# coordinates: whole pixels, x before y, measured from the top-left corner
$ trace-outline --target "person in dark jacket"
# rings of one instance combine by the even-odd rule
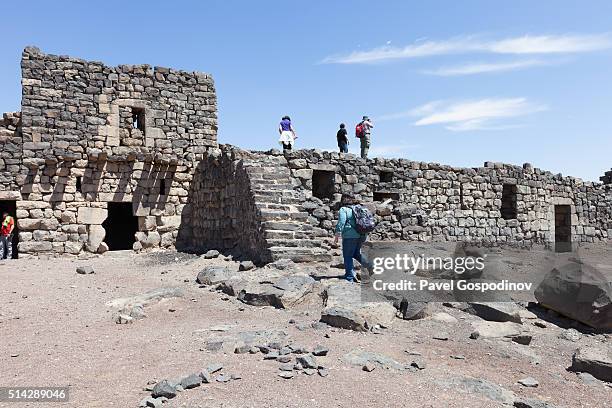
[[[348,153],[348,146],[349,142],[348,138],[348,134],[344,123],[340,123],[340,128],[337,133],[337,140],[340,153]]]
[[[367,234],[360,234],[356,229],[356,220],[353,211],[353,206],[359,204],[357,200],[351,195],[347,194],[343,194],[341,199],[338,222],[336,226],[334,242],[337,244],[340,237],[342,238],[342,249],[345,272],[344,279],[353,283],[356,279],[354,268],[353,259],[357,260],[362,266],[362,268],[368,268],[370,265],[366,258],[361,254],[361,247],[367,238]]]

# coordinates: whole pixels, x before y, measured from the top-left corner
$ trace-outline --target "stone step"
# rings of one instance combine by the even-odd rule
[[[269,250],[274,260],[281,259],[291,259],[295,262],[329,262],[333,259],[330,251],[322,248],[305,248],[295,247],[277,246],[275,247],[270,247]]]
[[[299,238],[290,238],[288,239],[267,239],[267,244],[271,247],[285,247],[298,248],[319,249],[327,251],[330,248],[324,246],[325,242],[321,239]]]
[[[297,207],[294,205],[286,204],[282,203],[268,202],[260,201],[256,201],[255,204],[256,208],[261,209],[267,209],[283,211],[292,212],[298,212]]]
[[[326,231],[318,228],[315,230],[306,231],[302,230],[294,230],[272,229],[268,229],[264,230],[264,234],[267,239],[312,239],[317,238],[319,242],[321,238],[327,238],[329,237]]]
[[[295,211],[269,210],[271,209],[260,209],[260,215],[261,219],[265,221],[274,220],[283,220],[302,221],[306,221],[308,217],[308,213]]]
[[[289,204],[300,204],[303,200],[298,197],[291,196],[275,195],[270,195],[268,196],[264,195],[256,194],[253,196],[256,203],[266,203]]]
[[[251,183],[252,190],[257,192],[260,191],[280,191],[284,190],[289,191],[293,191],[293,185],[289,183],[274,183],[269,182],[265,183]]]

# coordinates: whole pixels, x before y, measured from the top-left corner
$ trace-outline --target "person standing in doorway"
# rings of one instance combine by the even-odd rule
[[[294,142],[297,137],[294,130],[289,116],[284,116],[281,121],[278,128],[280,136],[279,143],[283,146],[283,150],[286,152],[292,150]]]
[[[372,122],[368,116],[363,116],[361,123],[360,121],[361,131],[360,139],[361,155],[362,158],[366,159],[369,151],[371,139],[371,130],[374,126]]]
[[[0,229],[0,260],[12,258],[12,234],[15,226],[14,219],[6,211],[2,213],[2,223]]]
[[[359,233],[356,226],[356,220],[353,207],[359,204],[353,196],[348,194],[343,194],[341,199],[338,222],[335,229],[335,235],[334,242],[336,245],[341,237],[342,239],[342,250],[345,272],[344,279],[353,283],[356,279],[353,260],[357,260],[362,265],[362,270],[370,266],[366,258],[361,253],[362,244],[366,241],[368,235]]]
[[[340,128],[337,133],[337,140],[340,153],[348,153],[348,146],[349,142],[347,134],[347,131],[344,123],[340,123]]]

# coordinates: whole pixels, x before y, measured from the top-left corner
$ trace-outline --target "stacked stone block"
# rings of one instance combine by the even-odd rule
[[[13,176],[0,183],[2,189],[9,190],[17,201],[20,257],[63,254],[78,255],[84,252],[100,253],[106,251],[104,222],[108,215],[108,202],[132,203],[134,216],[138,217],[139,230],[136,234],[135,250],[157,247],[174,247],[181,225],[181,214],[188,201],[188,194],[197,164],[211,147],[216,146],[217,119],[215,90],[212,78],[206,74],[145,65],[127,65],[108,67],[101,63],[63,56],[48,55],[35,48],[24,49],[22,60],[22,106],[20,127],[8,128],[4,119],[2,127],[19,133],[19,143],[8,143],[4,129],[0,138],[3,148],[2,159]]]

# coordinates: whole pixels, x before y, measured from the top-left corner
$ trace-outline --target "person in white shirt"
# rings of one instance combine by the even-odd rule
[[[362,132],[362,136],[360,137],[361,157],[365,159],[367,157],[370,145],[371,137],[371,130],[374,126],[372,122],[368,116],[363,116],[362,123],[361,121],[363,131]]]

